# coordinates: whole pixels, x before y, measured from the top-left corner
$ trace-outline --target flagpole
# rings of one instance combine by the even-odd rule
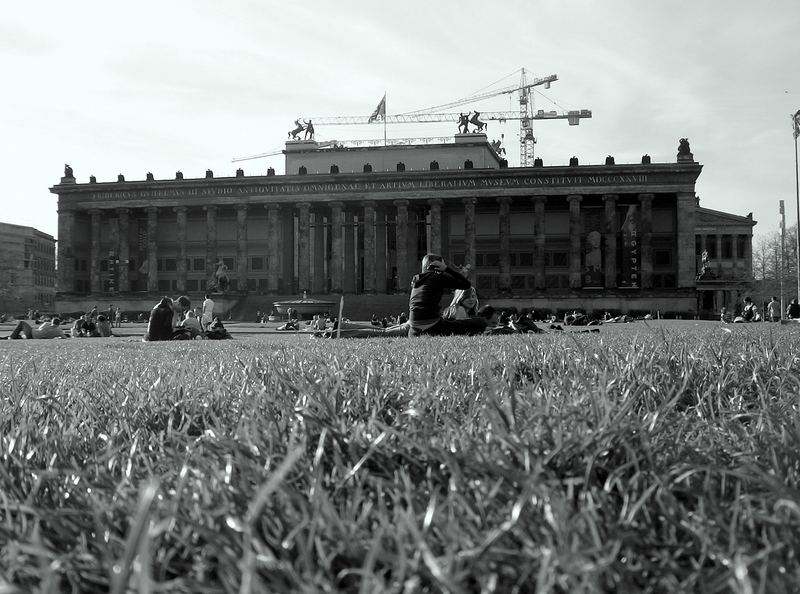
[[[384,147],[388,146],[387,145],[387,127],[386,106],[385,102],[386,96],[386,92],[385,90],[384,97],[384,119],[383,117],[384,123]],[[800,287],[800,279],[799,282],[798,280],[799,284],[798,286]]]

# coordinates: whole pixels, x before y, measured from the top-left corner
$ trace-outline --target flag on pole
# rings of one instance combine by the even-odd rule
[[[368,120],[368,124],[376,121],[385,121],[386,111],[386,95],[385,93],[382,99],[381,99],[376,108]]]
[[[793,126],[794,138],[797,139],[800,134],[800,110],[798,110],[792,117],[793,122]]]

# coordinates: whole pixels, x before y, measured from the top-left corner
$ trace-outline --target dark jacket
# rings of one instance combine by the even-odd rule
[[[440,319],[441,308],[439,304],[446,289],[467,289],[471,287],[470,281],[456,270],[448,266],[443,272],[433,271],[428,271],[415,276],[412,280],[409,304],[409,321],[413,327],[418,323],[425,323]]]
[[[173,333],[172,323],[173,315],[173,310],[170,301],[165,298],[154,307],[151,312],[148,324],[147,335],[148,340],[153,341],[171,340]]]

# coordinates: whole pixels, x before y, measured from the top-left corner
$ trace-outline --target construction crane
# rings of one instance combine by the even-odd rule
[[[436,111],[469,104],[506,94],[518,94],[519,111],[475,112],[474,118],[468,122],[478,127],[476,131],[483,131],[486,121],[497,121],[501,123],[513,120],[519,120],[520,166],[527,167],[534,165],[534,147],[536,140],[533,134],[532,121],[539,120],[567,119],[570,125],[579,125],[580,119],[593,117],[591,110],[585,109],[562,112],[538,110],[534,112],[532,89],[538,86],[550,87],[551,83],[558,80],[557,74],[534,79],[528,83],[526,71],[522,68],[519,84],[472,95],[452,102],[398,115],[383,115],[378,118],[374,115],[317,117],[299,119],[313,122],[315,126],[336,125],[399,124],[445,122],[458,122],[466,128],[467,123],[462,113],[440,112]],[[267,153],[234,159],[234,162],[281,154],[281,149]],[[352,146],[359,141],[341,141],[340,146]]]
[[[505,122],[511,120],[519,120],[520,164],[524,167],[532,166],[534,161],[534,147],[536,140],[533,134],[532,121],[538,120],[566,119],[570,125],[579,125],[580,119],[593,117],[591,110],[585,109],[562,112],[538,110],[534,112],[534,105],[532,89],[539,86],[549,89],[552,82],[558,81],[558,75],[550,75],[528,81],[526,70],[522,68],[519,84],[472,95],[462,99],[417,111],[394,115],[387,115],[377,119],[371,116],[341,116],[308,118],[315,126],[336,125],[372,124],[376,123],[399,124],[441,122],[462,122],[463,113],[455,113],[437,112],[437,110],[466,105],[505,94],[518,94],[519,111],[485,112],[478,112],[482,122],[491,121]]]

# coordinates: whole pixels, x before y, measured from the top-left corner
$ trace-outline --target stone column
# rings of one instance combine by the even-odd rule
[[[324,217],[319,205],[314,211],[313,256],[313,267],[312,290],[315,293],[323,293],[328,289],[325,280],[325,228]]]
[[[605,275],[604,284],[606,288],[616,288],[617,284],[617,257],[618,241],[617,218],[617,203],[618,195],[614,194],[604,194],[605,212]]]
[[[331,202],[330,228],[331,238],[331,250],[329,271],[331,282],[331,293],[343,293],[343,275],[344,263],[343,240],[342,215],[343,202]]]
[[[436,254],[442,254],[442,227],[441,208],[443,201],[438,198],[433,198],[428,201],[430,208],[430,252]]]
[[[158,255],[157,228],[158,211],[157,207],[151,206],[146,208],[147,216],[147,260],[148,264],[147,269],[147,288],[148,292],[154,293],[158,292]]]
[[[91,217],[90,230],[90,260],[89,264],[90,278],[90,293],[102,293],[102,287],[100,269],[100,264],[101,256],[100,251],[101,211],[97,209],[91,209],[89,213]]]
[[[476,259],[476,240],[475,217],[475,206],[477,199],[473,197],[463,199],[465,216],[465,228],[464,233],[465,243],[464,258],[465,264],[469,264],[474,270]],[[469,275],[474,278],[474,271]]]
[[[545,280],[545,239],[546,235],[545,226],[545,210],[546,198],[543,196],[536,196],[533,198],[534,206],[534,239],[535,243],[534,264],[534,285],[536,289],[545,289],[546,285]]]
[[[75,266],[73,242],[74,233],[75,215],[74,211],[61,208],[58,211],[58,228],[57,251],[58,268],[57,271],[57,291],[61,293],[75,292]]]
[[[119,208],[117,211],[119,222],[119,233],[118,256],[119,260],[118,275],[118,290],[121,292],[130,292],[129,269],[130,250],[129,247],[129,210],[124,208]]]
[[[298,285],[299,292],[310,291],[310,240],[310,202],[302,202],[297,205],[299,211],[298,220]]]
[[[398,281],[398,291],[403,292],[408,291],[411,277],[408,271],[408,251],[407,247],[408,235],[408,200],[395,200],[394,204],[396,208],[396,261]]]
[[[348,293],[357,293],[357,271],[355,257],[356,244],[355,239],[357,232],[357,218],[351,210],[346,209],[343,216],[344,220],[343,226],[344,240],[343,292]]]
[[[237,218],[237,243],[236,256],[237,278],[237,292],[248,292],[248,261],[247,238],[247,204],[240,204],[236,206]]]
[[[652,233],[652,203],[654,195],[651,193],[644,193],[639,195],[641,207],[641,285],[642,289],[651,289],[653,285],[652,279],[653,275]]]
[[[376,210],[376,269],[375,273],[376,279],[376,291],[380,294],[385,294],[390,292],[388,281],[387,258],[387,234],[386,213],[384,209],[380,208]]]
[[[119,291],[117,270],[119,269],[119,258],[118,251],[120,239],[119,220],[117,217],[110,217],[110,230],[109,239],[110,247],[108,251],[108,265],[109,287],[110,292],[114,293]]]
[[[217,258],[217,225],[216,221],[217,209],[215,205],[203,207],[206,212],[206,282],[215,278]]]
[[[744,277],[748,282],[753,280],[752,264],[753,260],[752,255],[752,235],[745,235],[744,238],[744,270],[743,268]]]
[[[578,195],[571,195],[567,197],[569,204],[570,259],[569,278],[569,286],[574,289],[581,288],[582,284],[581,279],[581,235],[580,204],[582,197]]]
[[[694,288],[696,275],[695,238],[695,218],[696,202],[694,192],[677,192],[677,239],[678,261],[677,274],[678,288]]]
[[[510,213],[511,197],[498,197],[499,209],[499,288],[501,292],[510,292],[511,288],[510,236]]]
[[[270,293],[277,293],[279,281],[279,256],[280,251],[279,242],[279,206],[276,204],[265,204],[267,211],[267,247],[268,251],[267,260],[267,288]]]
[[[376,222],[375,201],[365,201],[360,204],[363,206],[364,236],[364,252],[363,256],[364,266],[364,293],[371,294],[376,293]]]
[[[716,266],[717,270],[718,278],[722,278],[722,234],[718,232],[716,235],[716,251],[717,255],[716,260]]]
[[[178,293],[182,294],[186,292],[187,266],[187,207],[183,206],[175,207],[177,227],[176,231],[177,249],[177,260],[176,262],[177,276],[176,288]]]

